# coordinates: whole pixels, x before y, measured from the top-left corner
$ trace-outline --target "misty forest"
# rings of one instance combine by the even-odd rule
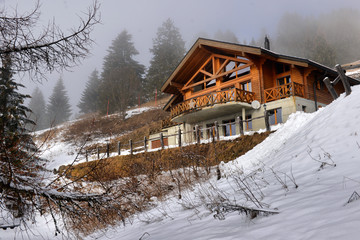
[[[231,162],[269,140],[259,152],[279,153],[278,159],[286,158],[280,154],[285,143],[279,143],[307,130],[300,129],[305,122],[311,127],[313,115],[289,118],[294,122],[293,127],[284,124],[271,130],[246,133],[226,141],[215,142],[215,125],[208,126],[210,130],[190,129],[198,143],[166,149],[162,131],[171,115],[162,109],[173,100],[171,95],[162,91],[162,87],[198,39],[208,39],[239,45],[265,48],[264,41],[269,40],[268,51],[311,60],[329,68],[354,62],[360,60],[360,10],[355,8],[338,8],[312,15],[295,12],[281,12],[273,30],[257,29],[258,34],[251,36],[235,29],[215,27],[211,33],[201,29],[189,38],[170,13],[148,38],[137,39],[137,30],[122,24],[101,57],[101,64],[82,74],[87,77],[82,88],[75,87],[79,100],[77,104],[71,103],[70,82],[81,79],[66,79],[73,71],[96,52],[100,45],[92,33],[104,25],[101,1],[94,1],[90,6],[84,5],[77,22],[73,22],[71,28],[64,28],[54,20],[44,24],[42,4],[36,1],[30,10],[22,11],[16,7],[7,7],[4,0],[0,13],[0,61],[0,239],[51,239],[55,238],[84,239],[118,239],[115,230],[130,229],[120,239],[156,239],[170,237],[151,224],[163,221],[167,227],[177,229],[173,239],[199,239],[200,235],[182,235],[177,232],[185,223],[176,221],[170,206],[180,203],[179,215],[192,211],[185,222],[194,222],[193,228],[201,228],[196,222],[211,217],[209,221],[218,221],[213,228],[214,235],[202,239],[239,239],[225,227],[226,216],[247,215],[241,230],[246,239],[263,239],[254,225],[258,224],[265,229],[258,217],[274,218],[282,211],[269,205],[275,197],[266,195],[270,190],[282,196],[301,190],[306,181],[299,177],[304,175],[292,166],[281,170],[282,164],[262,162],[258,152],[251,156],[260,163],[244,165]],[[327,168],[335,169],[333,149],[320,148],[318,156],[310,144],[302,143],[307,147],[303,156],[320,166],[316,172],[324,175]],[[156,133],[159,150],[147,150],[149,138]],[[249,206],[236,202],[228,189],[232,189],[249,202]],[[224,132],[232,132],[239,123],[234,121],[223,126]],[[151,44],[147,52],[138,51],[138,41]],[[52,81],[52,88],[45,93],[41,83]],[[213,136],[212,141],[199,143],[205,135]],[[153,232],[136,227],[138,223],[149,227]],[[133,150],[144,145],[142,153],[133,154]],[[298,156],[294,149],[288,149],[292,159]],[[247,225],[252,225],[253,235],[246,233]],[[360,149],[355,129],[351,134]],[[202,81],[211,76],[204,70],[198,71],[204,73]],[[329,118],[331,114],[321,110],[319,114]],[[148,64],[141,58],[150,53]],[[36,86],[32,89],[27,86],[27,81]],[[251,174],[243,167],[252,166]],[[352,184],[356,185],[360,179],[353,179]],[[238,121],[245,122],[245,114]],[[199,230],[198,234],[205,234],[206,230]],[[122,155],[125,148],[131,150]],[[177,134],[182,134],[179,125]],[[178,126],[173,123],[167,126]]]

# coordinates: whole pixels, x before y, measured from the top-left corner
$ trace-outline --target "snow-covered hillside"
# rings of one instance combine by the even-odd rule
[[[311,114],[299,112],[292,115],[290,119],[264,141],[246,154],[231,162],[220,165],[222,178],[218,181],[215,176],[208,181],[182,192],[181,201],[175,195],[162,202],[157,202],[158,207],[130,218],[125,227],[121,224],[103,231],[96,232],[86,239],[240,239],[358,239],[360,222],[360,199],[347,203],[354,191],[360,194],[360,116],[360,86],[353,87],[353,93],[347,97],[342,96],[327,107]],[[33,239],[53,238],[52,221],[47,222],[42,218],[38,218],[39,222],[30,228],[35,234],[29,233],[25,238]],[[278,212],[267,216],[260,215],[252,219],[230,206],[241,206]],[[14,232],[18,231],[17,237],[25,236],[16,229],[0,232],[0,239],[14,238]],[[248,184],[249,190],[245,188],[243,183]]]
[[[183,194],[182,199],[172,198],[159,204],[158,208],[135,216],[127,226],[120,226],[110,229],[104,233],[98,233],[88,237],[90,239],[214,239],[358,239],[360,222],[360,200],[347,203],[350,197],[355,191],[360,194],[360,87],[354,87],[351,95],[347,97],[342,96],[330,105],[313,114],[295,113],[280,129],[242,157],[221,166],[223,178],[218,181],[214,178],[208,182],[197,186]],[[257,217],[252,219],[235,211],[231,212],[209,211],[223,204],[243,205],[255,207],[254,202],[243,196],[245,191],[240,189],[239,181],[251,175],[257,185],[252,191],[263,208],[275,210],[280,214]]]

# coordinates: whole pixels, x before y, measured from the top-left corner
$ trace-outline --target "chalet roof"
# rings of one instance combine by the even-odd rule
[[[174,85],[181,84],[185,84],[187,80],[191,77],[212,54],[232,55],[236,54],[242,56],[247,55],[256,57],[257,56],[262,56],[275,61],[303,67],[307,67],[311,66],[324,72],[329,75],[337,76],[336,70],[311,60],[303,58],[281,54],[259,47],[225,42],[201,38],[199,38],[190,49],[167,80],[163,84],[161,91],[172,94],[177,94],[179,93],[177,89]],[[359,84],[360,82],[354,79],[349,80],[354,84]]]

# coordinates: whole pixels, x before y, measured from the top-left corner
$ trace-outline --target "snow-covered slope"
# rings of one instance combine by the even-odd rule
[[[62,131],[54,138],[48,141],[44,144],[41,142],[37,142],[37,145],[40,146],[40,157],[48,160],[49,162],[47,168],[51,170],[56,169],[60,166],[70,164],[74,161],[77,163],[85,162],[86,160],[84,155],[78,155],[79,149],[80,151],[80,146],[73,145],[75,143],[63,141]],[[154,109],[154,107],[143,107],[139,108],[135,108],[131,109],[126,112],[126,119],[138,114]],[[104,138],[98,139],[86,143],[90,145],[94,143],[104,143],[110,138],[108,137]],[[61,129],[67,129],[65,128],[76,121],[75,120],[65,123],[56,127],[56,128]],[[97,156],[89,156],[90,160],[96,160]],[[40,134],[50,129],[45,129],[47,130],[42,130],[34,134]],[[110,118],[113,115],[109,115]],[[81,146],[84,143],[80,143]],[[111,136],[115,137],[116,135]],[[120,135],[123,133],[119,133]]]
[[[218,181],[214,178],[208,182],[197,186],[183,194],[182,201],[172,197],[167,201],[159,203],[159,207],[134,217],[131,224],[110,229],[105,233],[97,233],[87,238],[116,239],[278,239],[358,239],[360,222],[360,200],[347,203],[351,195],[356,191],[360,194],[360,87],[354,87],[351,95],[347,97],[342,96],[327,107],[311,114],[296,113],[276,132],[271,135],[263,142],[243,156],[229,163],[221,165],[223,178]],[[278,210],[279,214],[258,217],[251,219],[235,211],[223,214],[209,211],[209,206],[217,201],[254,207],[254,203],[245,198],[239,187],[239,179],[243,179],[251,173],[259,190],[252,190],[257,199],[261,201],[262,208]],[[297,189],[292,180],[298,185]]]

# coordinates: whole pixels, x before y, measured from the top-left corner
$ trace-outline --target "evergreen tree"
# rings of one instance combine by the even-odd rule
[[[109,48],[108,53],[104,60],[103,70],[101,78],[99,105],[99,110],[103,113],[112,113],[117,111],[124,113],[128,106],[132,106],[136,104],[143,85],[143,76],[145,68],[144,66],[133,59],[134,56],[138,54],[138,52],[135,48],[133,43],[131,40],[132,36],[124,29],[117,37]]]
[[[71,110],[69,102],[69,98],[67,95],[67,93],[62,79],[60,78],[56,84],[53,90],[53,92],[49,99],[49,102],[47,108],[47,112],[48,118],[51,124],[51,125],[55,126],[68,120],[71,115]]]
[[[80,113],[85,113],[96,112],[98,109],[99,91],[100,83],[100,77],[99,79],[98,71],[95,69],[91,74],[84,90],[81,97],[79,104],[77,105],[80,109]]]
[[[46,105],[43,94],[40,89],[37,86],[33,92],[32,92],[30,101],[28,107],[31,111],[29,114],[29,119],[30,119],[35,123],[35,127],[34,124],[30,129],[30,127],[27,129],[40,130],[41,130],[47,127],[48,127],[48,122],[46,119]]]
[[[26,112],[31,111],[23,105],[25,99],[31,96],[20,94],[17,89],[24,86],[17,83],[12,79],[11,62],[9,55],[2,58],[2,65],[0,69],[0,179],[1,189],[2,207],[6,206],[12,213],[14,217],[21,217],[25,215],[27,210],[23,203],[18,200],[18,193],[12,189],[5,190],[3,187],[11,183],[13,188],[24,184],[35,175],[36,164],[27,152],[27,149],[34,146],[32,141],[25,128],[25,124],[35,124],[27,118]],[[9,181],[9,179],[16,179],[17,181]],[[17,176],[23,176],[20,178]]]
[[[183,57],[185,53],[185,44],[177,27],[175,27],[173,22],[171,19],[167,19],[158,29],[156,38],[153,41],[153,46],[150,50],[153,56],[150,62],[150,66],[147,73],[146,80],[146,90],[149,96],[156,89],[159,94],[160,90],[163,84],[171,74],[174,70]]]
[[[1,144],[4,149],[10,149],[20,143],[27,134],[26,133],[25,125],[33,122],[27,118],[26,112],[30,112],[30,109],[29,109],[23,105],[25,99],[31,97],[28,95],[23,95],[18,92],[18,88],[24,86],[16,82],[12,79],[11,62],[10,58],[7,55],[2,61],[2,66],[0,69],[0,128]]]

